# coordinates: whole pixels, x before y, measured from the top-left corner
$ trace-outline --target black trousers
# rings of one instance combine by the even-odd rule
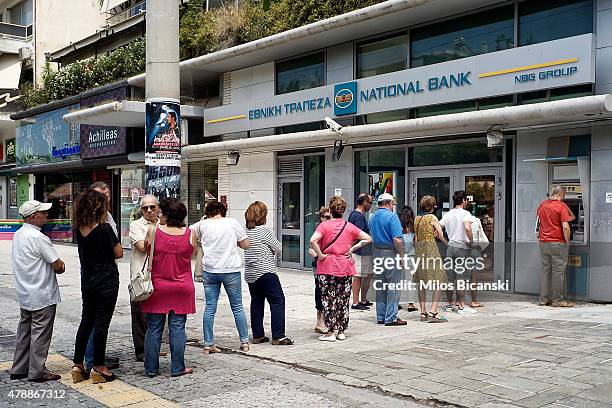
[[[146,326],[146,319],[141,310],[141,302],[130,302],[131,310],[131,325],[134,348],[136,356],[143,355],[145,351],[144,346],[145,342]]]
[[[248,284],[251,297],[250,312],[252,333],[254,338],[259,338],[264,337],[265,333],[263,323],[265,304],[266,299],[270,305],[271,319],[272,339],[279,340],[285,337],[285,297],[278,276],[273,273],[266,273],[259,278],[253,283]]]
[[[315,301],[315,307],[317,310],[322,312],[324,310],[321,298],[321,289],[319,281],[317,278],[317,275],[314,276],[315,284],[315,295],[314,293]]]
[[[94,345],[93,356],[93,366],[101,366],[105,365],[105,353],[109,327],[115,307],[118,294],[118,284],[110,288],[86,290],[82,291],[82,315],[75,342],[75,349],[73,361],[76,365],[83,363],[85,353],[89,337],[95,326],[93,345]]]

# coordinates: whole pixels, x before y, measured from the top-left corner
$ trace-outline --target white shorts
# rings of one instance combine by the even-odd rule
[[[356,272],[355,277],[366,277],[372,275],[372,260],[371,256],[364,256],[356,254],[352,254],[355,266]]]

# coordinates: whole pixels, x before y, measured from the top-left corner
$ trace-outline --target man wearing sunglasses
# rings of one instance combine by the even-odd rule
[[[140,206],[142,216],[130,224],[130,232],[129,234],[132,246],[132,253],[130,263],[130,281],[141,271],[145,262],[148,249],[145,241],[147,233],[150,227],[158,224],[159,207],[157,198],[153,195],[149,194],[142,198]],[[131,314],[132,334],[135,352],[137,361],[144,361],[144,342],[146,330],[145,320],[140,308],[140,302],[131,302]]]

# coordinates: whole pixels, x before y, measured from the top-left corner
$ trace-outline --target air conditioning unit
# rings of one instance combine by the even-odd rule
[[[33,58],[33,54],[34,52],[33,47],[29,46],[22,46],[24,47],[20,47],[18,51],[18,55],[19,61],[28,61],[32,59]]]

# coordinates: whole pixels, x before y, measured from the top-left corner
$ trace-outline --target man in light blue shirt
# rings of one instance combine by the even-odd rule
[[[374,288],[376,292],[376,302],[377,322],[389,326],[402,326],[408,323],[397,316],[400,297],[400,292],[394,288],[390,291],[387,285],[400,283],[402,265],[398,264],[397,254],[401,260],[404,256],[404,247],[402,238],[403,230],[398,216],[393,211],[394,199],[391,194],[383,193],[378,198],[378,209],[370,218],[370,230],[373,240]],[[391,262],[388,258],[393,260],[390,268],[386,264]]]

